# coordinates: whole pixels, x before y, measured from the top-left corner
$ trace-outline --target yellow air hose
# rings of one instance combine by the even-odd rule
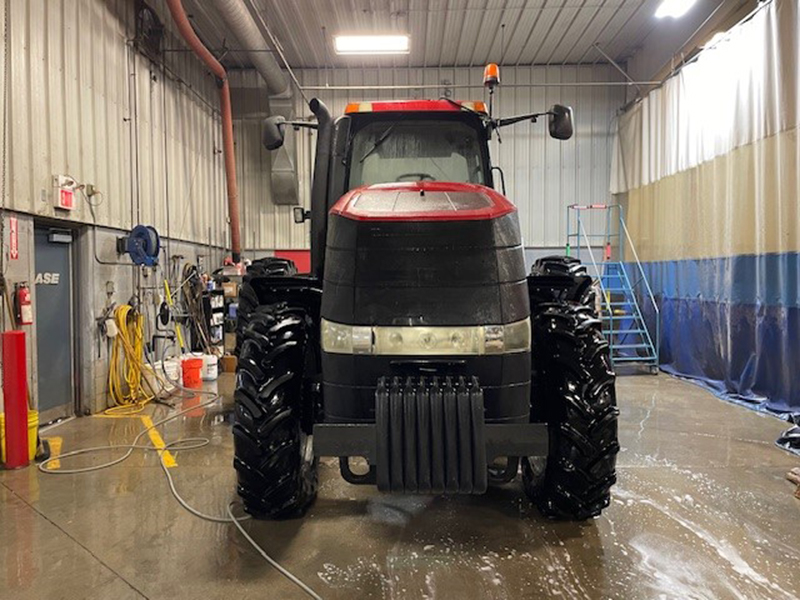
[[[141,411],[145,405],[157,396],[157,390],[152,389],[152,385],[142,374],[146,366],[144,362],[144,316],[129,305],[121,305],[114,310],[113,316],[118,332],[113,339],[108,379],[109,393],[116,405],[105,412],[119,415],[119,413],[130,414]],[[163,385],[165,382],[153,368],[153,377]]]

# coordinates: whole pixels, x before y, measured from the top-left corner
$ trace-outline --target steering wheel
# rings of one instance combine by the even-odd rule
[[[408,173],[399,175],[395,181],[399,182],[403,181],[408,178],[413,178],[417,181],[422,181],[426,180],[435,181],[437,180],[431,175],[427,173],[417,172]]]

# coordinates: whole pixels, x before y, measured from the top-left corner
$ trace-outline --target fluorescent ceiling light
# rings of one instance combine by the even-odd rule
[[[677,19],[687,13],[692,6],[696,3],[696,0],[663,0],[659,6],[655,14],[656,18],[663,18],[668,17]]]
[[[334,37],[334,44],[336,53],[344,55],[409,54],[409,35],[340,35]]]

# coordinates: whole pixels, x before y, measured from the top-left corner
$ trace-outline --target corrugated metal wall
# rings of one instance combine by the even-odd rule
[[[544,110],[557,102],[571,105],[575,112],[575,136],[565,143],[549,138],[546,123],[521,123],[501,130],[502,143],[492,142],[493,163],[504,168],[509,198],[518,205],[525,244],[529,247],[563,247],[565,242],[567,206],[574,203],[597,204],[609,200],[609,183],[615,110],[624,102],[624,87],[578,87],[569,84],[580,82],[619,81],[619,75],[608,65],[592,66],[551,66],[511,67],[501,69],[502,84],[496,96],[495,114],[506,116]],[[308,91],[326,102],[334,115],[341,114],[348,102],[356,100],[436,97],[447,91],[447,84],[475,86],[450,90],[450,97],[475,100],[487,99],[482,83],[482,68],[430,68],[426,69],[360,69],[300,70],[297,75],[303,85],[330,85],[334,86],[442,84],[442,90]],[[299,145],[300,181],[310,182],[309,159],[302,154],[309,146]],[[296,107],[299,115],[311,115],[298,96]],[[282,237],[278,230],[278,242],[289,243],[297,238]],[[306,204],[308,186],[300,190]],[[549,87],[532,85],[546,83]]]
[[[133,2],[126,0],[11,0],[10,140],[8,208],[37,215],[89,222],[93,219],[84,200],[72,214],[55,213],[51,177],[62,173],[98,187],[104,194],[96,210],[97,224],[126,229],[138,222],[153,224],[164,236],[225,246],[228,236],[217,92],[213,79],[190,52],[167,52],[166,59],[173,74],[166,73],[129,47],[134,33]],[[548,139],[545,124],[522,123],[503,132],[503,144],[494,143],[494,160],[506,170],[509,197],[519,205],[525,243],[532,248],[563,245],[566,205],[574,202],[595,203],[606,200],[610,167],[609,131],[614,111],[622,102],[623,88],[569,86],[573,82],[617,80],[618,76],[606,66],[588,67],[511,67],[502,69],[504,87],[499,93],[498,112],[505,115],[544,109],[558,100],[575,106],[577,136],[566,144]],[[253,250],[294,249],[307,247],[307,227],[293,225],[290,207],[272,204],[269,181],[269,156],[260,146],[260,119],[270,109],[266,104],[258,114],[240,114],[236,124],[244,248]],[[453,90],[453,97],[482,99],[481,69],[354,69],[342,70],[302,70],[297,73],[303,83],[340,85],[440,83],[469,84],[474,88]],[[319,94],[338,115],[349,100],[438,96],[437,90],[323,92]],[[294,131],[301,197],[306,204],[310,187],[313,134]],[[232,75],[232,82],[259,92],[260,81],[254,71]],[[151,1],[170,32],[172,24],[162,0]],[[183,47],[169,32],[164,47]],[[295,93],[299,115],[309,112]],[[564,84],[559,87],[531,87],[530,83]]]
[[[254,70],[231,71],[232,100],[234,119],[234,129],[241,215],[242,246],[245,251],[256,256],[263,252],[278,249],[303,249],[309,247],[307,226],[298,225],[293,222],[292,206],[273,204],[270,175],[272,152],[266,150],[261,143],[262,119],[281,109],[282,104],[289,108],[289,100],[269,99],[261,76]],[[289,131],[285,146],[290,155],[296,160],[297,154],[295,150],[298,144],[311,144],[310,138],[315,135],[307,130],[299,132]],[[310,166],[302,170],[306,178],[310,177]],[[300,188],[307,184],[301,176]]]
[[[262,118],[235,119],[235,135],[241,218],[242,242],[244,250],[257,255],[262,251],[269,251],[277,249],[307,249],[309,244],[309,235],[306,226],[294,224],[292,210],[293,206],[273,204],[270,179],[271,153],[261,145]],[[295,143],[311,145],[312,132],[306,130],[299,132],[291,132],[290,135],[295,136]],[[302,177],[309,178],[311,170],[310,166],[302,170]],[[308,203],[308,196],[306,192],[304,203]],[[309,180],[305,187],[311,186]],[[301,184],[301,192],[305,185]]]
[[[10,131],[7,208],[37,215],[93,222],[86,202],[81,198],[73,213],[55,212],[51,177],[59,173],[96,186],[104,193],[96,210],[97,224],[126,229],[139,221],[153,225],[164,235],[202,243],[225,244],[227,239],[225,192],[216,84],[196,58],[188,52],[167,53],[166,60],[172,73],[166,73],[132,49],[129,42],[134,36],[134,2],[130,0],[11,0],[9,22],[11,99],[9,109]],[[150,0],[169,30],[163,46],[173,49],[180,46],[172,33],[172,24],[163,0]]]

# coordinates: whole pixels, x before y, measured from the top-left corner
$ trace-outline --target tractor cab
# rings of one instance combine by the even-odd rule
[[[318,130],[315,167],[310,212],[301,207],[294,208],[295,223],[312,220],[311,272],[322,279],[328,213],[345,193],[361,187],[386,184],[441,182],[476,185],[495,189],[494,172],[500,175],[500,192],[505,193],[503,169],[492,164],[488,142],[503,127],[524,121],[535,121],[547,116],[551,137],[562,140],[569,139],[573,134],[572,108],[556,104],[550,110],[505,118],[493,118],[492,99],[500,78],[495,65],[488,65],[484,75],[484,83],[489,92],[489,107],[482,101],[459,101],[443,97],[437,100],[407,100],[360,102],[348,104],[343,115],[334,121],[325,105],[315,98],[309,104],[318,122],[286,121],[281,115],[266,119],[263,132],[263,144],[271,151],[282,146],[287,126],[312,128]]]
[[[355,103],[348,105],[344,115],[336,121],[334,139],[343,144],[339,154],[345,158],[332,168],[342,170],[341,179],[345,192],[360,186],[389,183],[440,181],[492,186],[487,127],[484,120],[488,117],[483,103],[452,102],[445,100],[423,100]]]

